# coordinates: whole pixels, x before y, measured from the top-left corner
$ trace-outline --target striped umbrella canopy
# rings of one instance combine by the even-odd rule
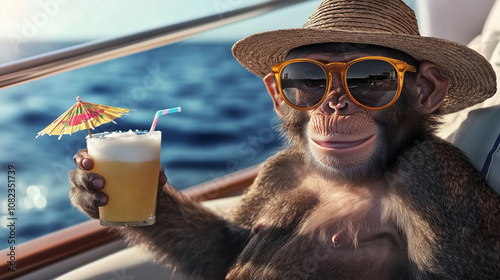
[[[62,137],[63,134],[67,134],[71,135],[72,133],[86,128],[91,138],[92,136],[89,130],[101,125],[110,122],[116,123],[114,119],[120,117],[130,111],[131,109],[107,106],[88,102],[83,102],[80,96],[76,98],[77,102],[69,109],[48,126],[38,133],[37,138],[46,134],[51,135],[59,135],[58,140]]]

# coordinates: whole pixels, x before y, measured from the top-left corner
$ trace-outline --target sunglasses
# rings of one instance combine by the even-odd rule
[[[339,86],[340,81],[333,81],[334,77],[331,72],[339,72],[343,87],[352,101],[358,105],[371,110],[385,109],[396,101],[401,93],[405,71],[416,72],[416,68],[400,60],[378,56],[361,57],[348,62],[335,62],[327,64],[309,59],[293,59],[276,64],[272,67],[281,95],[290,106],[299,110],[310,110],[318,107],[327,96],[332,85]]]

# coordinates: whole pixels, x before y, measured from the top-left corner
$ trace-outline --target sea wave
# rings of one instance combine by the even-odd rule
[[[81,96],[84,101],[134,109],[128,115],[116,120],[118,124],[109,124],[98,127],[94,132],[135,129],[148,130],[156,110],[179,106],[183,108],[181,113],[160,117],[157,127],[163,133],[161,161],[172,184],[182,189],[261,162],[278,150],[281,143],[275,128],[276,124],[272,103],[261,80],[239,65],[230,53],[231,44],[223,43],[179,43],[19,85],[4,89],[0,94],[0,127],[2,132],[0,156],[0,166],[5,172],[9,163],[16,167],[16,214],[18,221],[16,242],[21,242],[89,219],[71,206],[68,198],[69,184],[67,172],[75,167],[72,158],[78,150],[85,147],[85,130],[64,136],[59,141],[56,136],[43,136],[35,139],[36,134],[75,103],[75,96]],[[4,228],[7,223],[7,196],[0,196],[2,204],[1,221]],[[4,237],[0,248],[9,247]]]

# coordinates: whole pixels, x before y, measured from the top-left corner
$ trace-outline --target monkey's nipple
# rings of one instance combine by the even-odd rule
[[[347,242],[345,235],[346,234],[342,234],[342,232],[337,232],[339,233],[334,234],[332,238],[332,241],[334,245],[338,246],[345,245]]]
[[[252,232],[255,234],[258,234],[264,227],[265,226],[261,223],[259,223],[252,228]]]

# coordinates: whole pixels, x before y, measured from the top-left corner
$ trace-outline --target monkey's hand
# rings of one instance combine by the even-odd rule
[[[114,228],[132,245],[141,245],[154,253],[158,260],[181,271],[185,272],[197,279],[224,279],[227,272],[248,241],[249,231],[239,227],[206,209],[201,205],[187,197],[173,187],[168,185],[166,176],[162,167],[159,176],[159,184],[156,214],[156,221],[153,225],[141,227],[128,227]],[[99,218],[98,207],[108,204],[108,196],[102,192],[106,179],[92,171],[94,164],[86,149],[82,149],[73,157],[77,168],[69,172],[71,185],[70,198],[73,205],[92,218]]]
[[[105,193],[101,191],[105,185],[105,179],[97,173],[90,172],[93,168],[94,164],[93,160],[88,154],[87,149],[81,149],[73,158],[77,168],[69,172],[69,177],[71,185],[70,190],[70,199],[73,205],[91,218],[99,218],[98,209],[99,206],[105,206],[108,202],[108,197]],[[159,186],[162,186],[166,184],[167,180],[163,167],[161,167],[159,178]]]

